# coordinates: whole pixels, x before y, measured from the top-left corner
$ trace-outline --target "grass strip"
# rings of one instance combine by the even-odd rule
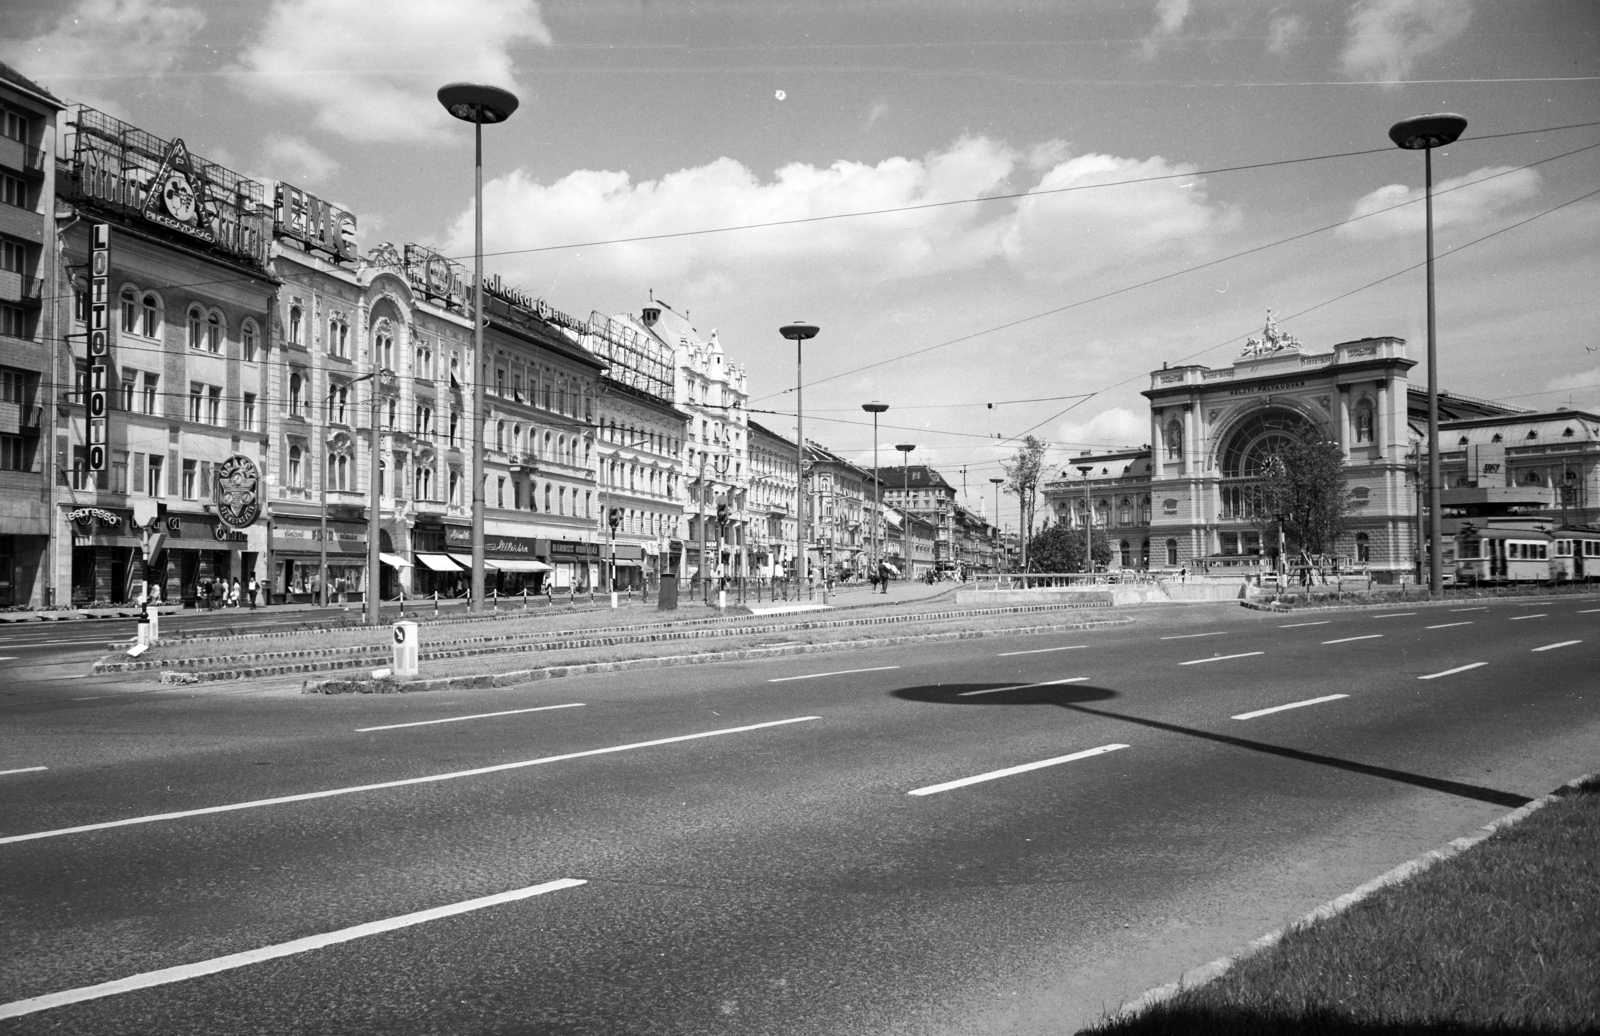
[[[1274,945],[1237,963],[1214,981],[1185,989],[1132,1015],[1105,1019],[1082,1032],[1102,1036],[1309,1034],[1313,1036],[1438,1036],[1445,1034],[1575,1034],[1600,1032],[1600,781],[1592,779],[1512,826],[1504,827],[1466,851],[1377,892],[1334,916],[1288,930]]]

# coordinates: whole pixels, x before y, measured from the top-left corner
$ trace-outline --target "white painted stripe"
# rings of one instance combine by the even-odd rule
[[[582,758],[764,729],[802,722],[821,720],[820,716],[804,716],[731,728],[726,728],[646,741],[419,777],[255,800],[169,813],[142,816],[66,828],[0,837],[0,845],[148,823],[300,802],[351,794],[451,780]]]
[[[1488,663],[1483,662],[1475,662],[1437,673],[1417,677],[1420,680],[1430,680],[1445,676],[1451,675],[1484,666]]]
[[[1452,609],[1450,611],[1454,613],[1481,611],[1489,610],[1487,606],[1481,606],[1477,607],[1473,607]]]
[[[1332,620],[1321,620],[1322,621],[1296,623],[1280,625],[1280,628],[1295,628],[1330,624]]]
[[[1474,624],[1469,620],[1428,626],[1424,629],[1431,630],[1447,628]]]
[[[1587,609],[1578,611],[1577,614],[1590,614],[1600,612],[1600,609]]]
[[[1164,640],[1191,639],[1195,638],[1212,636],[1225,634],[1228,631],[1217,631],[1212,632],[1184,635],[1163,636],[1159,639]]]
[[[1275,713],[1340,699],[1347,698],[1347,694],[1333,694],[1325,696],[1258,710],[1232,716],[1233,720],[1247,720]]]
[[[929,795],[1051,766],[1062,764],[1130,747],[1125,744],[1110,744],[1068,755],[1007,768],[957,780],[908,791],[907,795],[920,796]]]
[[[1321,642],[1325,645],[1340,644],[1344,643],[1369,639],[1378,639],[1384,636],[1381,634],[1371,634],[1337,639]]]
[[[1079,645],[1066,646],[1000,653],[995,657],[1008,657],[1020,655],[1026,655],[1038,653],[1045,653],[1085,648],[1087,645]]]
[[[1418,613],[1413,612],[1407,612],[1403,613],[1387,613],[1372,615],[1371,618],[1378,619],[1383,619],[1397,617],[1413,616]]]
[[[564,704],[471,715],[363,728],[356,728],[356,732],[368,732],[464,721],[567,708],[582,707],[583,703]]]
[[[1509,621],[1517,621],[1540,617],[1547,617],[1549,613],[1535,613],[1519,616],[1510,617]]]
[[[563,878],[541,884],[358,925],[318,935],[184,965],[147,972],[112,981],[7,1003],[0,1006],[0,1018],[13,1018],[76,1003],[107,997],[146,988],[189,980],[266,961],[311,951],[440,919],[504,904],[586,884],[584,879]]]
[[[785,682],[859,673],[899,669],[899,665],[884,666],[793,676],[769,679],[769,682]]]
[[[1263,650],[1246,653],[1211,657],[1192,660],[1179,663],[1181,665],[1190,665],[1255,656],[1264,654]]]
[[[1541,652],[1582,643],[1582,640],[1569,640],[1531,649],[1534,652]]]
[[[958,692],[957,696],[972,696],[990,694],[1002,692],[1088,681],[1089,677],[1072,677],[1061,679],[1029,684],[1025,684],[964,692]]]
[[[24,773],[44,771],[49,768],[45,766],[34,766],[32,767],[26,767],[3,770],[0,770],[0,776]]]
[[[0,661],[5,661],[14,660],[19,656],[0,656]]]

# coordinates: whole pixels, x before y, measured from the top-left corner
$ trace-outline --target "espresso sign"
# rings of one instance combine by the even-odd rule
[[[234,455],[217,466],[215,478],[215,500],[218,518],[222,525],[232,529],[243,529],[252,525],[258,520],[261,510],[260,476],[256,465],[244,456]]]

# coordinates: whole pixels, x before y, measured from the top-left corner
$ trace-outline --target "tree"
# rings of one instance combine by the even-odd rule
[[[1091,567],[1084,564],[1084,531],[1070,528],[1062,524],[1047,525],[1029,541],[1028,554],[1039,571],[1060,573],[1089,571]],[[1103,533],[1092,538],[1090,555],[1093,565],[1108,565],[1112,556],[1108,537]]]
[[[1275,539],[1281,529],[1287,551],[1327,554],[1347,528],[1350,504],[1341,446],[1310,432],[1281,446],[1262,466],[1253,523],[1262,533]]]
[[[1022,544],[1021,566],[1023,571],[1029,571],[1029,555],[1028,544],[1033,535],[1033,522],[1038,484],[1043,470],[1043,459],[1047,447],[1043,441],[1032,435],[1026,435],[1023,440],[1023,444],[1010,460],[1001,462],[1006,477],[1005,490],[1019,498],[1022,524],[1020,539]]]

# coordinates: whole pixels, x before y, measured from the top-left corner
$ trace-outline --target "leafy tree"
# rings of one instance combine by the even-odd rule
[[[1007,492],[1017,496],[1020,502],[1022,527],[1021,531],[1022,551],[1021,563],[1023,572],[1029,570],[1029,542],[1033,536],[1033,525],[1038,485],[1043,472],[1046,444],[1035,436],[1026,435],[1022,445],[1010,460],[1002,461],[1002,467],[1006,477],[1005,488]]]
[[[1263,464],[1256,497],[1253,524],[1274,544],[1281,527],[1287,552],[1329,553],[1348,526],[1350,503],[1342,452],[1339,445],[1310,432],[1283,445]]]
[[[1060,573],[1089,571],[1084,562],[1084,532],[1061,524],[1047,525],[1029,541],[1028,551],[1036,569],[1045,572]],[[1091,539],[1091,558],[1094,565],[1108,565],[1111,558],[1111,547],[1106,534],[1102,531]]]

